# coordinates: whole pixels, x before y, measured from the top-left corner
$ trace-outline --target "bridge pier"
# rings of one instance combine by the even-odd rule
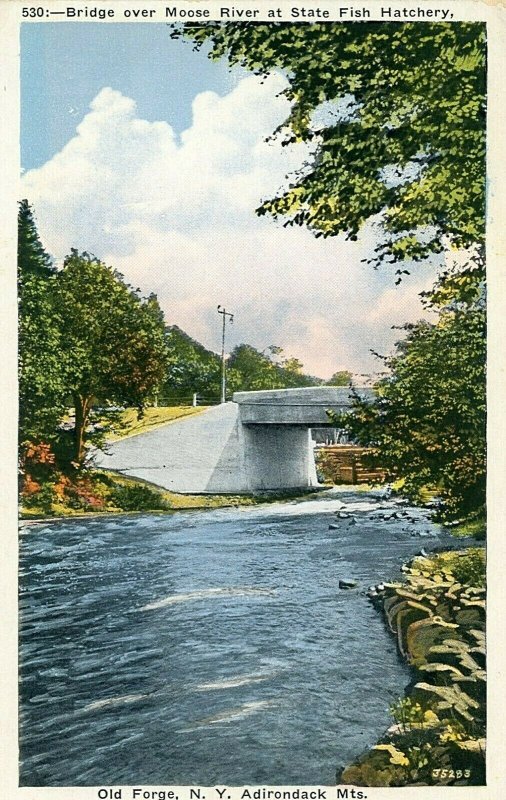
[[[297,488],[305,488],[317,485],[316,469],[310,429],[298,426],[286,425],[251,426],[243,425],[243,436],[245,463],[245,475],[250,492]]]
[[[316,469],[310,429],[296,425],[242,425],[239,405],[235,404],[228,404],[228,414],[230,421],[235,415],[235,422],[230,424],[227,437],[220,450],[214,450],[214,464],[205,486],[199,490],[209,493],[251,493],[274,490],[306,488],[317,484]],[[205,451],[204,441],[196,457],[203,458]]]

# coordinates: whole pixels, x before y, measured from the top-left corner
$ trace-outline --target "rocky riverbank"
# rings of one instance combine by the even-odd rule
[[[362,786],[458,785],[483,785],[485,781],[485,711],[486,695],[485,650],[485,551],[483,547],[474,547],[463,551],[452,551],[415,559],[403,568],[405,582],[374,585],[369,591],[371,602],[384,613],[387,626],[396,638],[399,652],[414,669],[414,678],[405,696],[392,705],[390,709],[394,722],[377,745],[347,767],[338,771],[337,782]]]

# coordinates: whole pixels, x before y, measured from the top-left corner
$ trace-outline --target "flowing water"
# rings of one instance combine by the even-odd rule
[[[410,672],[398,656],[393,638],[364,594],[370,583],[399,576],[399,566],[420,550],[453,543],[449,535],[428,521],[424,513],[381,498],[381,494],[336,490],[309,501],[215,511],[70,520],[25,526],[21,538],[20,660],[21,664],[21,785],[36,786],[144,784],[158,785],[333,784],[337,766],[348,762],[376,740],[389,723],[388,706],[410,680]],[[339,578],[357,580],[357,589],[338,589]]]

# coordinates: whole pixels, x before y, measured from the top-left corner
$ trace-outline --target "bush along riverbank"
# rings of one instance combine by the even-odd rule
[[[72,473],[54,470],[43,477],[24,476],[21,483],[20,498],[20,517],[24,520],[50,519],[76,516],[127,513],[167,513],[184,510],[198,510],[257,505],[313,496],[316,490],[290,490],[248,495],[184,495],[168,491],[138,479],[129,478],[105,470],[83,469]]]
[[[485,549],[479,546],[463,551],[451,551],[428,557],[417,557],[404,568],[405,582],[382,584],[369,590],[370,599],[385,615],[386,624],[397,639],[399,651],[413,667],[415,676],[404,697],[392,705],[390,711],[394,722],[377,745],[337,774],[338,783],[366,786],[462,785],[485,785],[485,722],[486,684],[485,661]]]
[[[22,519],[37,519],[78,516],[92,514],[109,514],[143,512],[168,512],[187,509],[200,509],[253,504],[255,499],[248,496],[181,495],[161,489],[148,483],[103,470],[85,469],[71,473],[54,470],[42,478],[35,479],[31,476],[25,476],[21,486],[20,497],[20,515]]]

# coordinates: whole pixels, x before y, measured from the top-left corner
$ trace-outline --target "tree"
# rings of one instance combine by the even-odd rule
[[[166,379],[162,388],[162,401],[170,405],[181,400],[186,401],[192,397],[193,393],[197,393],[204,402],[211,402],[219,399],[221,390],[221,362],[219,356],[206,348],[183,331],[178,326],[174,325],[166,328],[166,341],[168,353],[168,366]]]
[[[346,370],[342,370],[334,373],[331,378],[327,381],[327,385],[332,386],[347,386],[351,383],[353,376],[351,372]]]
[[[367,220],[380,221],[383,234],[369,260],[375,267],[384,262],[397,263],[398,284],[409,263],[452,248],[470,252],[468,260],[456,268],[445,269],[427,299],[440,313],[437,323],[406,326],[407,338],[385,362],[391,373],[378,383],[376,403],[368,404],[356,398],[356,415],[349,420],[349,428],[363,444],[374,443],[382,466],[405,481],[405,490],[415,498],[428,483],[438,488],[447,516],[477,512],[484,502],[485,329],[484,294],[486,53],[486,29],[483,23],[424,24],[371,22],[342,24],[220,23],[175,28],[173,35],[191,38],[197,48],[210,43],[210,58],[222,58],[260,74],[282,69],[289,83],[285,95],[293,102],[288,118],[275,133],[286,147],[300,140],[309,144],[313,155],[277,196],[265,200],[256,212],[286,219],[284,225],[303,225],[323,237],[344,233],[353,241]]]
[[[273,362],[266,354],[247,344],[240,344],[233,349],[228,359],[227,365],[228,373],[228,386],[235,391],[252,391],[256,390],[280,388],[278,384],[279,379]]]
[[[420,260],[450,244],[461,249],[484,241],[485,222],[486,25],[472,22],[414,24],[385,22],[293,24],[273,23],[210,23],[177,27],[171,35],[191,37],[197,48],[209,43],[211,59],[228,58],[229,62],[259,73],[282,69],[290,82],[285,94],[293,103],[290,115],[278,131],[285,145],[298,141],[310,142],[315,150],[312,159],[291,181],[288,189],[262,204],[256,213],[287,217],[286,224],[306,225],[318,236],[332,236],[344,231],[353,240],[365,222],[381,214],[385,239],[377,246],[373,262]]]
[[[67,389],[73,400],[75,408],[74,457],[78,465],[84,461],[86,431],[93,403],[135,405],[141,411],[146,401],[155,394],[165,375],[166,359],[163,318],[155,297],[151,295],[147,300],[142,298],[125,283],[121,275],[90,255],[72,250],[58,276],[57,295],[62,314],[62,350],[67,358]]]
[[[419,500],[423,489],[429,487],[436,490],[441,500],[440,515],[443,519],[453,519],[479,514],[485,505],[486,417],[485,376],[486,350],[486,324],[483,303],[477,302],[470,306],[443,310],[436,324],[422,322],[406,327],[407,337],[397,344],[396,354],[386,359],[390,373],[375,386],[376,400],[370,404],[356,396],[354,412],[343,419],[347,427],[360,444],[373,445],[375,462],[388,470],[391,478],[404,480],[403,491],[414,500]]]
[[[34,274],[46,278],[50,277],[55,271],[50,257],[45,250],[40,240],[35,221],[34,214],[27,200],[25,199],[18,203],[18,240],[17,247],[18,275],[21,289],[26,276]]]
[[[274,362],[279,378],[282,382],[285,388],[293,388],[314,385],[320,383],[319,379],[313,377],[303,373],[303,363],[297,357],[285,357],[283,349],[276,346],[270,346],[268,349]]]
[[[283,348],[271,345],[265,351],[260,351],[248,344],[240,344],[234,348],[229,357],[227,367],[229,388],[233,391],[250,391],[302,387],[315,385],[320,383],[319,379],[302,373],[302,362],[295,358],[283,358]]]
[[[32,210],[26,199],[19,203],[18,224],[18,284],[19,314],[18,344],[19,350],[19,440],[23,449],[30,443],[49,442],[54,439],[58,423],[64,411],[66,394],[65,379],[65,361],[61,344],[61,312],[55,300],[56,272],[40,240]]]

